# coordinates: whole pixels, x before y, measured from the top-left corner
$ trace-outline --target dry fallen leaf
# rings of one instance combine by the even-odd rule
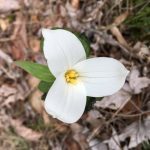
[[[101,123],[103,122],[99,119],[97,118],[102,118],[103,117],[101,113],[100,115],[100,112],[96,110],[90,110],[87,115],[86,122],[88,122],[90,124],[91,128],[97,128],[98,127],[100,123]]]
[[[100,108],[109,108],[114,110],[119,109],[124,107],[126,103],[130,100],[132,95],[129,93],[129,89],[130,91],[128,84],[125,84],[123,88],[121,90],[114,94],[110,96],[104,97],[101,101],[97,101],[95,104],[95,107]]]
[[[84,129],[82,125],[81,127],[81,125],[77,123],[74,123],[70,125],[73,135],[73,139],[78,142],[79,146],[80,144],[81,149],[87,149],[88,147],[88,143],[87,143],[85,134],[83,133],[85,129]]]
[[[130,141],[128,147],[129,149],[135,147],[139,144],[143,142],[144,141],[148,141],[146,140],[150,139],[150,117],[147,118],[142,121],[143,122],[139,121],[135,122],[131,124],[131,125],[127,127],[121,135],[119,135],[119,139],[122,141],[124,141],[128,136],[130,139]]]
[[[37,132],[32,130],[33,129],[28,128],[23,125],[21,120],[17,119],[11,119],[10,122],[12,126],[15,130],[17,133],[18,134],[24,138],[31,141],[36,141],[40,138],[42,137],[42,133]]]
[[[117,38],[118,42],[127,48],[129,48],[129,46],[127,42],[124,38],[122,34],[117,26],[118,26],[126,19],[128,15],[128,11],[126,11],[126,12],[117,17],[114,21],[111,28],[110,29],[110,30],[115,37]]]
[[[37,78],[31,75],[29,75],[28,79],[28,83],[31,89],[33,89],[37,88],[39,83],[40,83],[40,80]]]
[[[5,84],[1,86],[0,89],[0,96],[3,97],[7,97],[11,95],[16,93],[18,91],[16,89],[11,87],[8,85]]]
[[[9,25],[9,20],[7,19],[0,19],[0,29],[1,27],[2,31],[6,31]]]
[[[8,130],[8,129],[10,125],[9,121],[10,119],[10,115],[6,114],[6,113],[4,109],[0,109],[0,131],[3,130]]]
[[[0,100],[0,105],[1,103],[0,108],[2,108],[4,106],[10,107],[10,104],[15,103],[16,103],[17,100],[23,100],[24,99],[23,95],[19,92],[19,90],[14,87],[10,87],[10,85],[5,85],[5,84],[1,86],[0,89],[0,95],[1,99]]]
[[[92,139],[89,143],[90,150],[108,150],[108,149],[107,145],[103,143],[97,139]]]
[[[45,125],[49,125],[51,122],[50,118],[46,111],[44,109],[42,113],[43,120]],[[43,107],[44,107],[44,106],[43,105]]]
[[[0,12],[5,12],[9,11],[16,10],[20,9],[20,5],[18,0],[0,0]]]
[[[45,124],[49,124],[50,122],[49,116],[46,112],[44,108],[43,101],[41,100],[42,94],[43,96],[42,92],[40,92],[37,88],[30,96],[30,101],[31,105],[36,112],[40,114],[43,118]],[[28,81],[29,84],[32,89],[36,88],[39,83],[39,80],[37,78],[30,76],[29,80]]]
[[[138,69],[137,68],[133,68],[131,71],[130,75],[129,76],[129,84],[131,88],[133,93],[136,94],[138,94],[142,92],[142,89],[148,87],[150,83],[150,79],[146,77],[139,77],[140,73]]]
[[[82,150],[82,149],[79,144],[79,143],[75,141],[72,137],[68,137],[68,139],[67,137],[65,141],[66,149],[75,150]]]
[[[129,14],[129,12],[127,11],[123,13],[122,14],[115,18],[114,23],[117,27],[119,25],[125,21]]]
[[[43,110],[44,110],[43,103],[41,99],[42,95],[42,92],[38,91],[40,90],[36,90],[31,94],[30,99],[30,101],[31,105],[35,111],[39,113],[40,114],[42,114]]]
[[[13,57],[13,58],[17,59],[21,59],[25,58],[25,57],[27,53],[27,49],[29,48],[28,45],[27,31],[26,26],[26,19],[21,13],[17,13],[16,21],[14,23],[14,28],[13,33],[10,38],[12,39],[16,39],[14,40],[12,40],[11,46],[9,51],[10,51]]]
[[[112,137],[108,140],[104,141],[104,143],[107,143],[109,148],[109,150],[124,150],[126,149],[122,149],[120,143],[119,137],[115,129],[113,127],[112,130]]]
[[[12,58],[7,54],[4,52],[5,51],[0,49],[0,59],[4,60],[8,65],[12,64],[13,62]]]
[[[40,40],[39,40],[35,38],[31,38],[29,41],[30,46],[32,51],[35,52],[39,52],[40,50]]]
[[[73,8],[78,9],[79,7],[80,1],[78,0],[71,0],[71,4]]]
[[[116,150],[120,150],[120,144],[121,142],[125,142],[126,143],[126,144],[123,149],[130,149],[136,147],[136,146],[144,141],[148,141],[149,138],[150,140],[150,117],[148,117],[142,121],[138,121],[133,123],[125,128],[125,130],[121,133],[123,134],[117,135],[116,131],[115,134],[108,140],[104,141],[104,143],[108,143],[109,147],[110,145],[110,150],[114,149]],[[128,137],[129,141],[130,142],[126,142],[125,141]]]
[[[148,63],[150,63],[150,47],[143,42],[138,41],[134,46],[133,49],[134,52],[138,54],[136,55],[141,59],[147,62]]]
[[[117,38],[118,42],[127,48],[129,48],[129,46],[127,42],[121,33],[119,29],[119,28],[114,25],[113,24],[111,29],[110,29],[113,35]]]

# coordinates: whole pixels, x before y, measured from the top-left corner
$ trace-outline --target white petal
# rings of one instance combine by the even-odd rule
[[[61,29],[52,30],[48,29],[42,29],[42,33],[44,38],[44,54],[47,60],[49,68],[56,78],[60,73],[61,73],[75,64],[81,61],[82,60],[86,59],[86,56],[85,51],[81,43],[77,37],[72,33],[68,31]]]
[[[47,112],[48,113],[54,117],[66,123],[72,123],[77,121],[82,115],[84,111],[86,103],[86,95],[84,87],[82,83],[77,84],[75,85],[67,84],[63,76],[59,76],[54,83],[48,93],[46,99],[44,103],[45,109]]]
[[[126,77],[129,72],[120,62],[112,58],[102,57],[100,58],[94,58],[85,60],[81,62],[80,62],[74,66],[74,69],[78,71],[80,76],[80,80],[82,80],[85,86],[87,94],[87,96],[100,97],[111,95],[118,91],[124,84]]]

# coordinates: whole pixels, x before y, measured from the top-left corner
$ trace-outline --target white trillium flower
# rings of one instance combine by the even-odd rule
[[[44,103],[44,106],[47,113],[60,120],[66,123],[73,123],[77,121],[82,115],[84,111],[86,104],[86,96],[97,97],[102,97],[114,94],[116,92],[123,86],[127,75],[129,71],[118,61],[112,58],[103,57],[97,58],[86,59],[86,54],[83,46],[79,39],[72,33],[68,31],[61,29],[54,30],[46,29],[42,29],[42,33],[44,38],[44,54],[47,60],[48,66],[53,75],[57,78],[56,79],[53,84],[48,93]]]

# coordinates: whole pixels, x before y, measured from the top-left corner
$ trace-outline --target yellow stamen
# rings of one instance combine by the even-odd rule
[[[80,76],[79,75],[75,70],[68,70],[65,74],[65,78],[67,83],[76,84],[78,80],[76,79]]]

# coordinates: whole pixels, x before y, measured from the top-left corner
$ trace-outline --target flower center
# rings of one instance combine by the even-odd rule
[[[78,72],[77,72],[74,70],[68,70],[65,74],[65,78],[67,83],[76,84],[77,83],[77,79],[79,76]]]

